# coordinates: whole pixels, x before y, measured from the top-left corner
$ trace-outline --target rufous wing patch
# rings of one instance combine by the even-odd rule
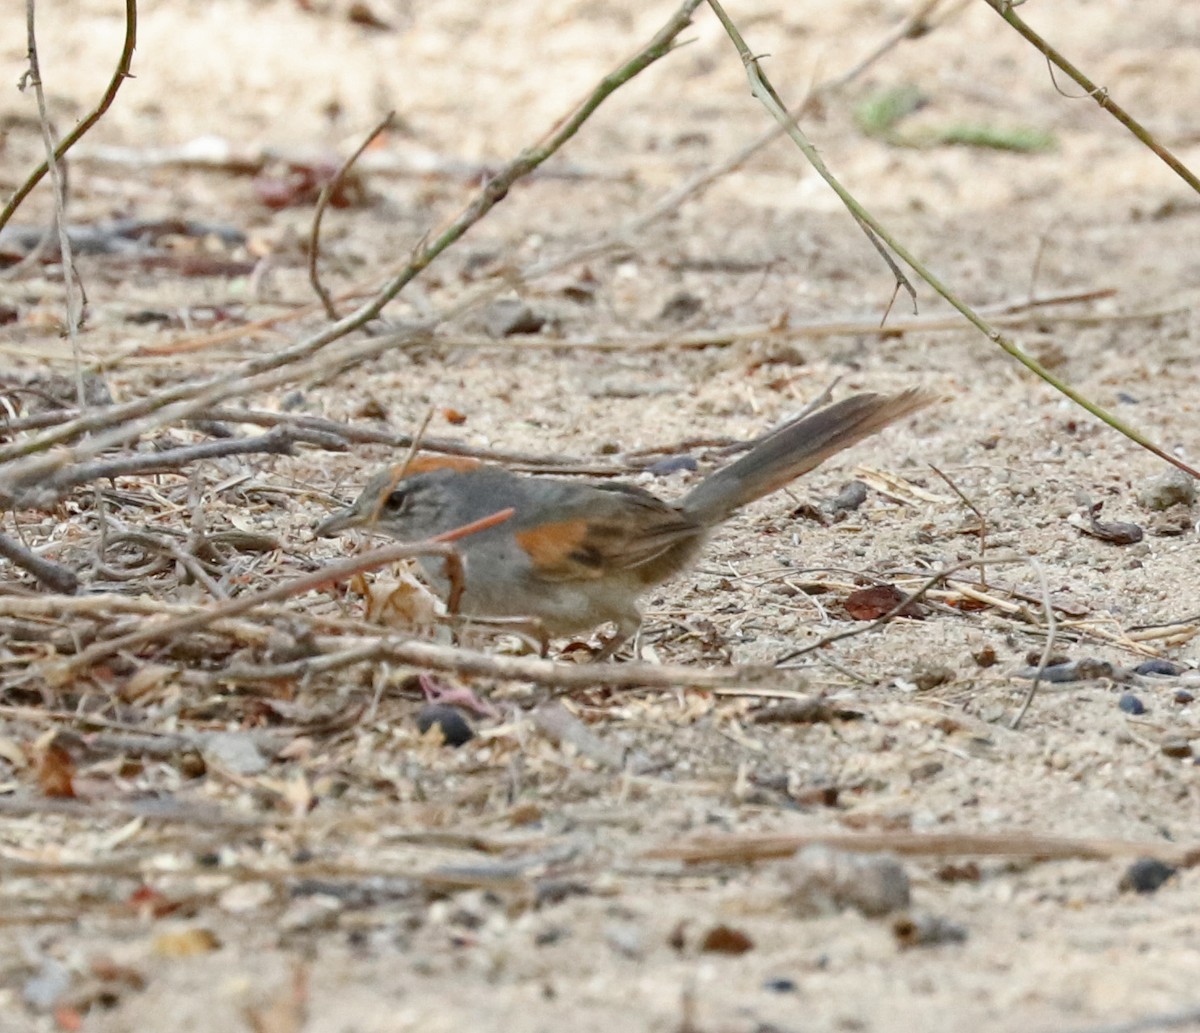
[[[515,537],[516,542],[528,555],[539,576],[552,580],[585,579],[596,579],[605,575],[603,558],[597,549],[588,543],[589,523],[584,518],[542,524],[517,533]]]

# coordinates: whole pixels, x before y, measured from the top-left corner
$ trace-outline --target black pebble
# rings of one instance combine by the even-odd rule
[[[786,978],[773,978],[765,981],[763,987],[765,990],[776,993],[790,993],[797,991],[797,985],[792,979]]]
[[[1132,863],[1121,878],[1119,888],[1124,891],[1132,891],[1143,894],[1153,893],[1175,874],[1175,868],[1157,859],[1143,857]]]
[[[416,721],[419,731],[423,734],[436,724],[440,728],[445,744],[455,747],[461,746],[473,738],[475,733],[460,710],[452,706],[437,704],[431,704],[424,707],[417,714]]]
[[[1194,694],[1186,689],[1177,689],[1174,695],[1174,700],[1177,704],[1181,704],[1185,705],[1191,703],[1194,699]]]
[[[1119,707],[1123,712],[1134,715],[1140,715],[1145,713],[1145,707],[1139,698],[1131,693],[1127,692],[1121,695],[1119,702]]]
[[[1140,664],[1134,669],[1136,674],[1143,675],[1177,676],[1182,674],[1187,670],[1184,666],[1167,660],[1159,659],[1151,659]]]

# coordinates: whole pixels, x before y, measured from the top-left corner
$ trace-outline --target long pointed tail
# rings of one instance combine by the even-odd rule
[[[826,459],[930,403],[934,397],[916,388],[893,396],[869,393],[853,396],[785,426],[758,443],[743,457],[715,472],[684,497],[681,503],[684,510],[706,525],[713,525],[725,519],[739,508],[782,487],[816,467]]]

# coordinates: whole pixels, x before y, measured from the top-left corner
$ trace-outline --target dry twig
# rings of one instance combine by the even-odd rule
[[[750,863],[789,856],[808,846],[820,844],[835,849],[857,852],[888,852],[906,856],[929,857],[964,856],[1027,857],[1045,860],[1081,859],[1106,860],[1117,858],[1152,857],[1185,867],[1200,863],[1200,845],[1183,845],[1153,841],[1131,841],[1100,838],[1041,835],[1015,830],[1001,833],[981,833],[965,831],[938,833],[900,832],[856,833],[737,834],[696,838],[688,842],[660,846],[648,852],[647,857],[662,860],[675,860],[689,864],[712,863]]]
[[[393,123],[395,114],[393,110],[387,114],[364,139],[357,149],[343,162],[334,175],[323,187],[317,201],[309,235],[308,271],[310,283],[320,300],[328,317],[333,321],[339,318],[331,296],[320,281],[318,270],[320,247],[320,228],[324,213],[331,198],[339,188],[351,167],[378,136]]]
[[[125,35],[117,66],[100,101],[53,150],[54,159],[62,159],[70,148],[97,123],[111,105],[121,85],[130,74],[134,49],[136,44],[137,12],[136,0],[125,0]],[[0,230],[6,225],[24,200],[49,171],[49,161],[43,161],[24,181],[0,212]]]

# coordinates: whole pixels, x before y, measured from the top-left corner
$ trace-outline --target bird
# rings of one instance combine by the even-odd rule
[[[364,528],[407,542],[418,543],[510,509],[511,516],[455,542],[462,559],[461,584],[450,585],[443,557],[420,557],[428,581],[444,595],[452,588],[460,589],[459,612],[465,616],[526,619],[540,628],[544,639],[591,631],[610,621],[616,628],[595,659],[609,659],[642,625],[639,596],[688,568],[713,530],[745,505],[784,487],[835,454],[929,404],[933,398],[923,390],[911,389],[892,395],[861,393],[800,417],[757,440],[743,456],[716,470],[676,501],[666,501],[636,485],[616,482],[588,482],[520,474],[464,457],[419,455],[406,464],[389,466],[371,477],[353,503],[333,513],[314,529],[317,536],[331,536],[352,528]]]

